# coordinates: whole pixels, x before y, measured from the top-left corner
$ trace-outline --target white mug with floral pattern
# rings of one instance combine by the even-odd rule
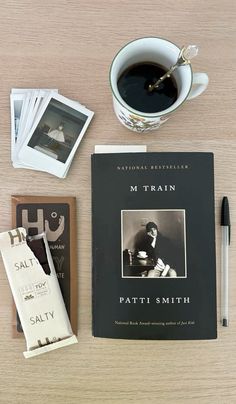
[[[194,98],[201,94],[207,87],[209,79],[206,73],[193,73],[191,64],[184,65],[174,71],[173,75],[176,81],[178,89],[178,96],[176,100],[168,109],[154,113],[147,113],[133,109],[123,100],[119,93],[117,83],[120,76],[128,67],[137,63],[148,62],[158,63],[168,69],[176,63],[180,52],[180,48],[170,41],[161,38],[151,37],[148,37],[135,40],[125,45],[116,55],[111,65],[110,72],[110,83],[113,95],[113,104],[115,113],[120,122],[129,129],[141,133],[157,129],[165,122],[169,119],[172,114],[186,101]]]

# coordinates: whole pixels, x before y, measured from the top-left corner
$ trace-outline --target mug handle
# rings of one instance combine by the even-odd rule
[[[194,98],[198,96],[202,93],[204,92],[208,85],[209,81],[208,75],[205,73],[193,73],[193,77],[192,88],[187,99],[189,100]]]

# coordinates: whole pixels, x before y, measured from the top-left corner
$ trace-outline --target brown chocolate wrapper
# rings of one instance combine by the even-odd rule
[[[72,197],[64,197],[30,196],[14,195],[12,198],[12,228],[23,227],[27,230],[29,236],[39,234],[45,231],[56,271],[64,300],[71,324],[73,332],[77,335],[78,300],[77,287],[77,243],[76,220],[76,198]],[[12,334],[13,338],[23,337],[23,333],[18,315],[13,301],[13,313]]]

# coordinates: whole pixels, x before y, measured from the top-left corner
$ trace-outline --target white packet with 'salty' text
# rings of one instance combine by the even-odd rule
[[[0,248],[7,275],[20,319],[24,333],[27,345],[27,351],[23,354],[27,358],[78,342],[76,337],[73,333],[63,299],[47,241],[45,234],[34,236],[29,238],[29,243],[39,243],[33,250],[29,247],[26,240],[27,235],[25,228],[17,228],[0,234]],[[44,256],[44,263],[36,257],[33,251],[40,250],[40,255]]]

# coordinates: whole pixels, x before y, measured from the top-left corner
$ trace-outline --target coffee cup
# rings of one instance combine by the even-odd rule
[[[142,111],[142,105],[138,110],[127,103],[122,97],[118,87],[118,82],[123,73],[133,66],[146,63],[160,65],[167,70],[176,63],[181,49],[173,43],[165,39],[154,37],[147,37],[134,40],[125,45],[116,55],[111,65],[109,76],[112,93],[114,110],[117,117],[122,124],[127,128],[136,132],[148,132],[157,129],[173,115],[186,101],[194,98],[200,95],[207,87],[209,79],[206,73],[193,73],[191,64],[187,64],[176,69],[173,73],[173,78],[177,87],[177,94],[176,98],[172,104],[166,108],[162,110],[151,112]]]
[[[147,254],[146,251],[138,251],[138,257],[141,258],[147,258]]]

